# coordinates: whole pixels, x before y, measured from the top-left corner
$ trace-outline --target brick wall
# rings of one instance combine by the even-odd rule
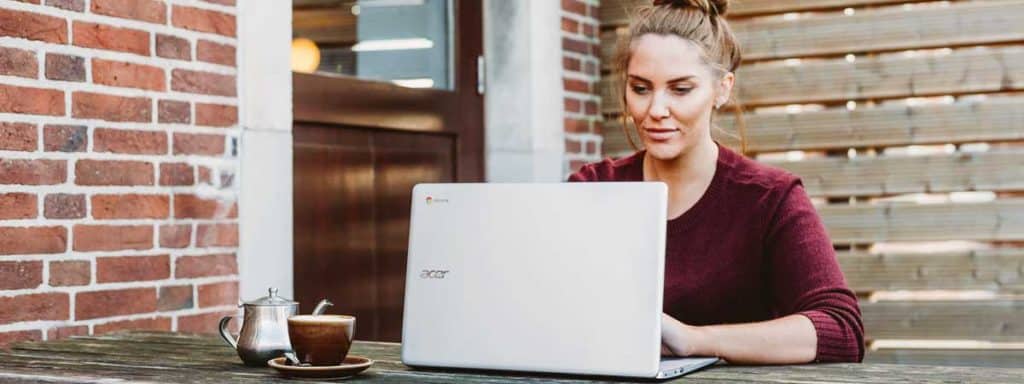
[[[600,94],[599,85],[600,77],[599,14],[599,0],[562,0],[562,17],[563,81],[565,92],[564,106],[565,110],[565,162],[563,173],[567,174],[575,171],[584,163],[601,160],[601,133]]]
[[[234,0],[0,0],[0,346],[18,340],[43,340],[129,329],[150,329],[192,332],[213,330],[220,315],[234,312],[238,294],[236,251],[238,245],[237,194],[236,184],[238,123],[236,71],[236,13]]]

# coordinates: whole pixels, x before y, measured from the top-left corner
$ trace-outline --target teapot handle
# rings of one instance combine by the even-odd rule
[[[220,335],[233,349],[237,349],[237,340],[231,335],[227,329],[227,327],[231,319],[235,318],[237,316],[225,316],[220,320],[219,325],[219,329]]]

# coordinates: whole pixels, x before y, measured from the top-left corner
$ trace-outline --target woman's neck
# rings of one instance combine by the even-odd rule
[[[716,143],[708,137],[689,150],[682,153],[674,159],[662,160],[654,158],[648,152],[644,157],[644,180],[649,181],[663,181],[671,188],[693,183],[704,184],[710,181],[715,173],[719,149]]]

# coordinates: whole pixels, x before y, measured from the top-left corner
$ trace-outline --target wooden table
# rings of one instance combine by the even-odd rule
[[[217,337],[153,332],[136,332],[101,336],[79,337],[66,340],[17,344],[10,351],[0,351],[0,382],[28,383],[37,382],[104,382],[209,383],[256,383],[294,381],[283,377],[270,368],[255,368],[243,366],[236,354]],[[963,382],[1024,383],[1024,369],[951,367],[875,364],[820,364],[795,366],[751,367],[719,365],[678,379],[682,383],[725,383],[748,382],[793,383],[834,383]],[[504,382],[571,383],[612,382],[610,378],[586,378],[569,376],[473,371],[413,370],[400,362],[400,345],[392,343],[356,342],[351,353],[371,357],[377,362],[361,375],[343,381],[438,383],[489,383]]]

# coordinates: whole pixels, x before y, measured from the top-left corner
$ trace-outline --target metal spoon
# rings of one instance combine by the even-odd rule
[[[332,303],[326,299],[322,299],[315,307],[312,313],[314,316],[323,314],[329,306],[333,306],[333,303]]]
[[[307,363],[302,363],[297,357],[294,352],[290,351],[285,351],[284,355],[291,365],[296,366],[311,366],[311,364]]]

